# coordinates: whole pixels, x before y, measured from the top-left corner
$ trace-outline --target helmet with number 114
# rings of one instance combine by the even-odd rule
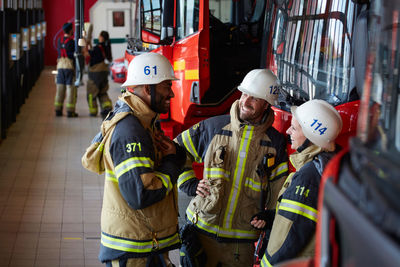
[[[334,148],[334,143],[342,128],[342,120],[338,112],[334,107],[324,100],[315,99],[306,102],[299,106],[292,106],[291,111],[293,115],[301,126],[304,136],[310,140],[313,143],[327,150],[332,151]]]

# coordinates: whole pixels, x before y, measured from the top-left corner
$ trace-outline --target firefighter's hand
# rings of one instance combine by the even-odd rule
[[[254,217],[251,221],[250,224],[254,227],[258,229],[263,229],[266,225],[266,224],[265,220],[258,219],[258,217]]]
[[[201,180],[200,180],[197,186],[196,193],[198,195],[204,198],[205,197],[209,195],[210,195],[210,188],[208,184],[207,183],[207,179],[203,179]]]
[[[162,133],[157,134],[159,135],[155,135],[155,139],[157,148],[160,150],[163,156],[163,157],[172,154],[176,154],[176,147],[174,142]]]

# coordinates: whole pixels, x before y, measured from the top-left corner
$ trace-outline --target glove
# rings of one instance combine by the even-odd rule
[[[251,220],[250,218],[250,223],[256,216],[258,220],[263,220],[267,223],[266,224],[261,230],[271,229],[272,227],[273,222],[275,215],[275,210],[265,210],[263,211],[258,213],[252,216]]]

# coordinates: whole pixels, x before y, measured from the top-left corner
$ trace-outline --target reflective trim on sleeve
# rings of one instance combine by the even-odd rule
[[[274,170],[273,169],[270,176],[270,180],[272,180],[279,176],[280,175],[286,172],[288,172],[288,162],[283,162],[277,166]]]
[[[245,186],[257,192],[261,192],[261,189],[262,187],[260,182],[257,182],[253,179],[249,177],[246,177],[245,184]]]
[[[114,172],[110,170],[106,170],[105,177],[105,179],[118,184],[118,180],[115,176]]]
[[[221,178],[229,182],[230,172],[224,169],[220,168],[205,168],[204,170],[204,174],[205,178]]]
[[[184,172],[179,176],[177,185],[179,188],[182,184],[191,179],[196,178],[196,176],[194,170],[189,170]]]
[[[229,196],[227,208],[225,212],[223,224],[224,228],[228,229],[232,228],[232,222],[237,205],[238,200],[241,190],[243,177],[246,164],[247,156],[252,137],[254,128],[253,126],[246,125],[244,128],[239,149],[235,168],[231,190]]]
[[[225,238],[241,239],[248,240],[254,240],[258,238],[259,234],[260,233],[256,230],[252,231],[248,231],[237,229],[228,229],[212,224],[205,222],[202,218],[198,217],[197,216],[197,220],[196,227],[214,235]],[[193,221],[194,213],[193,211],[188,208],[187,207],[186,213],[188,220]]]
[[[101,244],[106,247],[121,251],[131,252],[138,253],[148,253],[153,251],[153,246],[154,241],[150,240],[143,240],[145,241],[128,239],[114,236],[108,235],[102,232],[101,235]],[[169,237],[162,239],[157,239],[158,243],[158,250],[160,250],[171,246],[180,243],[180,241],[178,233],[176,233]]]
[[[317,222],[318,211],[315,209],[302,203],[295,201],[287,199],[282,199],[278,209],[290,212],[301,215],[307,218],[316,222]]]
[[[115,167],[115,172],[116,176],[118,179],[125,173],[134,168],[139,167],[145,167],[152,168],[154,164],[154,163],[150,158],[146,157],[132,157],[122,162]]]
[[[171,182],[170,176],[166,174],[156,171],[153,173],[159,178],[160,178],[164,186],[167,190],[167,194],[172,190],[173,186]]]
[[[273,267],[273,265],[269,263],[268,259],[267,258],[266,254],[264,254],[264,256],[262,258],[261,263],[261,267]]]
[[[194,158],[196,162],[201,163],[202,161],[202,160],[199,156],[193,144],[193,142],[190,136],[189,129],[182,133],[182,138],[184,145],[189,152]]]

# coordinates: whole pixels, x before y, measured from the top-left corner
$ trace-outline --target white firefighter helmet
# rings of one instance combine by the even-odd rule
[[[323,100],[314,99],[306,102],[299,106],[292,106],[291,111],[293,115],[299,123],[302,129],[304,136],[310,140],[313,143],[321,147],[330,151],[334,150],[334,144],[335,140],[342,128],[342,120],[337,110],[330,104]]]
[[[166,80],[179,80],[175,77],[173,69],[168,59],[162,55],[157,53],[148,52],[137,56],[131,61],[128,67],[127,75],[127,79],[122,85],[122,87],[126,87],[138,85],[157,84],[162,82]]]
[[[281,87],[276,76],[273,74],[271,70],[267,69],[254,69],[247,74],[244,78],[242,82],[238,87],[240,91],[254,97],[259,98],[266,100],[269,104],[274,105],[278,104],[277,99],[278,101],[279,92]]]

